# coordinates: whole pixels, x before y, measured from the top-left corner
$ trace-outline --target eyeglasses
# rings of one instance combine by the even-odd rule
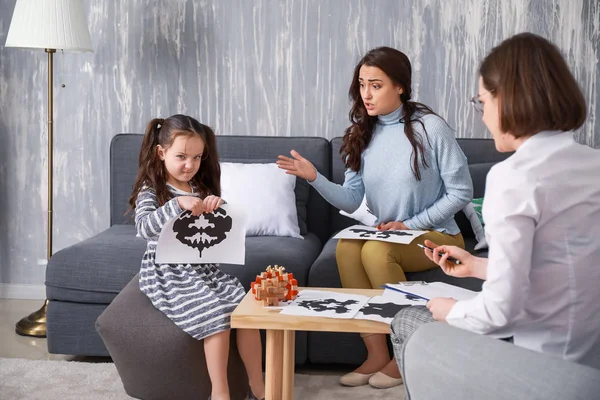
[[[492,93],[496,90],[494,89],[491,90],[483,93],[473,97],[470,101],[473,106],[478,113],[483,114],[484,104],[479,98],[489,93]]]

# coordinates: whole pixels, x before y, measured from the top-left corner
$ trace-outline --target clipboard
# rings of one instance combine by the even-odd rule
[[[442,282],[432,282],[430,283],[422,281],[410,281],[408,282],[400,282],[396,284],[387,284],[383,286],[383,288],[398,292],[428,301],[432,298],[439,297],[450,297],[460,301],[461,300],[468,300],[477,296],[478,292],[473,291]]]

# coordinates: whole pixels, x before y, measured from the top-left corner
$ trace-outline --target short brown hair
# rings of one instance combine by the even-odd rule
[[[569,131],[577,129],[584,123],[586,116],[586,103],[580,88],[558,48],[546,39],[531,33],[521,33],[506,40],[492,50],[482,62],[479,71],[485,89],[491,92],[493,96],[498,97],[500,109],[500,129],[518,138],[532,135],[545,130],[556,130]]]

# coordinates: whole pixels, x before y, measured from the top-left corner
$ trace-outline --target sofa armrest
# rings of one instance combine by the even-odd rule
[[[588,399],[597,398],[600,393],[600,370],[574,363],[552,356],[524,349],[507,342],[476,334],[441,323],[432,323],[421,326],[408,341],[404,351],[404,368],[403,375],[409,399],[414,400],[460,399],[464,400],[507,399]]]

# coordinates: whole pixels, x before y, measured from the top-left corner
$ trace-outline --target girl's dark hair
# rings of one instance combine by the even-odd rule
[[[417,180],[421,179],[419,164],[427,169],[428,165],[424,155],[424,139],[427,139],[427,133],[421,117],[428,114],[437,115],[432,109],[421,103],[411,101],[411,78],[412,70],[410,61],[404,53],[389,47],[379,47],[369,51],[355,67],[353,79],[349,89],[349,97],[353,103],[349,115],[352,125],[346,129],[340,152],[344,160],[346,167],[358,172],[361,167],[361,155],[370,143],[377,120],[377,116],[369,116],[363,102],[360,92],[360,84],[359,80],[360,68],[364,65],[380,68],[392,81],[396,85],[400,86],[403,90],[400,99],[403,104],[403,114],[400,121],[404,123],[404,133],[413,147],[412,160],[412,169]],[[426,138],[421,137],[420,133],[413,128],[413,123],[420,123]]]
[[[202,197],[212,195],[221,196],[220,177],[221,172],[214,131],[209,127],[188,116],[178,114],[165,119],[152,119],[147,126],[140,151],[138,165],[138,173],[129,202],[131,209],[135,209],[135,201],[140,191],[146,186],[155,190],[159,205],[163,205],[173,197],[167,186],[167,172],[163,161],[159,158],[157,145],[166,150],[172,145],[175,139],[180,136],[199,136],[204,142],[204,150],[200,168],[191,180]]]
[[[481,63],[479,71],[485,89],[499,99],[500,130],[511,134],[516,138],[534,135],[545,130],[556,130],[569,131],[577,129],[584,123],[586,116],[586,102],[581,90],[559,49],[545,38],[531,33],[521,33],[506,40],[492,50]]]

